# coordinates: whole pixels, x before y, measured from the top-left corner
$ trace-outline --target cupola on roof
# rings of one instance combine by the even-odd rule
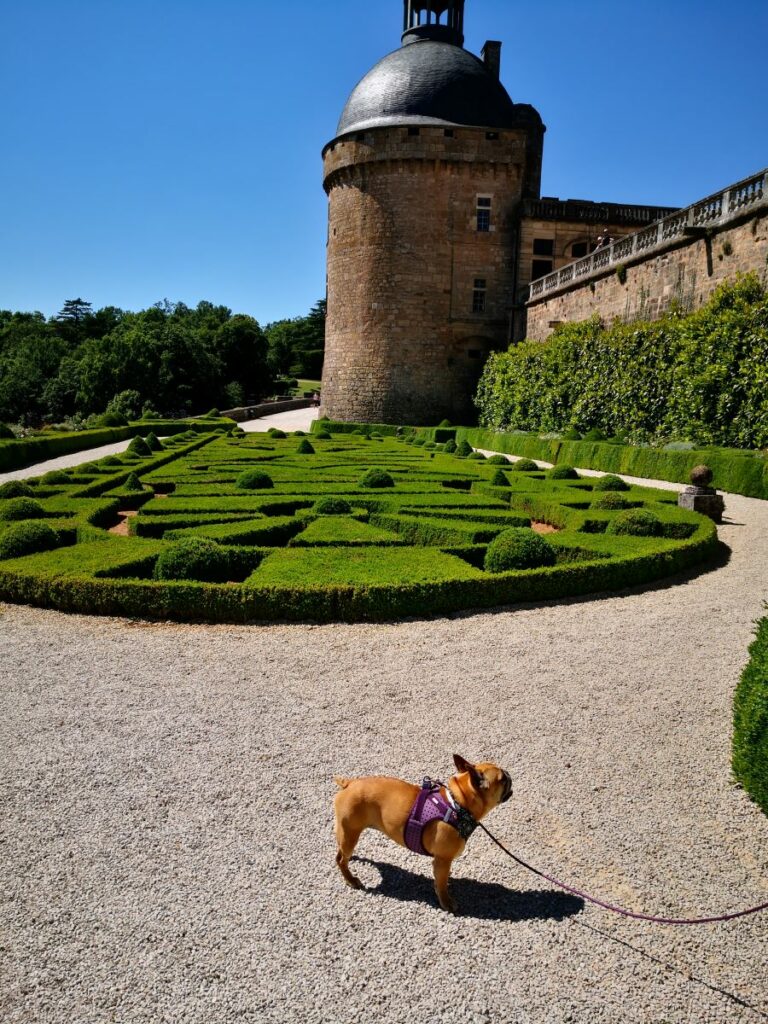
[[[498,77],[498,63],[486,63],[463,48],[464,0],[405,0],[403,45],[380,61],[357,85],[349,98],[338,125],[337,136],[375,127],[428,124],[451,126],[474,126],[494,129],[515,128],[523,123],[542,122],[533,107],[513,103]],[[499,43],[494,51],[498,60]]]

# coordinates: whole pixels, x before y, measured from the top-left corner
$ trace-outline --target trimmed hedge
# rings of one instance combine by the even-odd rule
[[[703,462],[712,468],[717,489],[747,496],[768,499],[768,460],[762,453],[722,449],[702,449],[687,451],[669,451],[655,448],[586,441],[571,442],[555,439],[542,439],[536,435],[517,432],[502,433],[480,428],[459,428],[459,436],[476,447],[557,464],[562,462],[582,468],[651,479],[688,484],[691,470]]]
[[[733,770],[737,780],[764,811],[768,815],[768,618],[764,618],[758,625],[757,636],[750,648],[751,659],[743,673],[734,698]]]
[[[555,550],[546,540],[529,529],[509,529],[502,532],[490,543],[485,559],[485,569],[490,572],[498,573],[515,569],[522,570],[554,565],[556,560]]]
[[[18,558],[31,554],[52,549],[58,546],[59,540],[56,532],[46,523],[40,521],[16,522],[0,533],[0,559]]]
[[[58,434],[48,434],[22,439],[0,441],[0,473],[21,469],[66,455],[119,442],[151,432],[167,436],[180,434],[184,432],[207,433],[219,426],[232,427],[233,421],[223,418],[218,421],[155,420],[150,427],[147,422],[137,422],[125,427],[106,428]]]

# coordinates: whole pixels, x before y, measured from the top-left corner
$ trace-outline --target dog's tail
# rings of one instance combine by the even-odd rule
[[[346,789],[352,780],[344,777],[334,776],[333,780],[340,789]]]

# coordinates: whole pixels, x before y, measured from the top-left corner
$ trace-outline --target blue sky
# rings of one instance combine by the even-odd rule
[[[261,322],[304,313],[324,292],[325,198],[321,185],[321,147],[330,140],[347,96],[359,78],[382,56],[399,45],[402,0],[280,0],[0,0],[0,131],[0,308],[57,311],[69,296],[135,310],[166,297],[192,304],[204,298],[256,316]],[[629,5],[610,0],[555,0],[536,6],[515,0],[466,0],[467,48],[478,53],[486,38],[503,39],[502,78],[513,99],[535,105],[546,123],[542,194],[602,200],[684,205],[768,165],[765,66],[768,8],[764,0],[743,0],[737,6],[709,0],[649,0]]]

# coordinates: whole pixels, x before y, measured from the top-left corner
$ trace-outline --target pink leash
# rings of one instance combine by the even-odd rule
[[[521,866],[549,882],[576,896],[608,910],[627,917],[667,925],[687,925],[704,924],[727,921],[755,914],[762,911],[768,910],[768,902],[743,910],[722,915],[698,918],[664,918],[630,911],[597,898],[572,887],[532,866],[507,849],[480,821],[477,826],[484,831],[503,852]]]

